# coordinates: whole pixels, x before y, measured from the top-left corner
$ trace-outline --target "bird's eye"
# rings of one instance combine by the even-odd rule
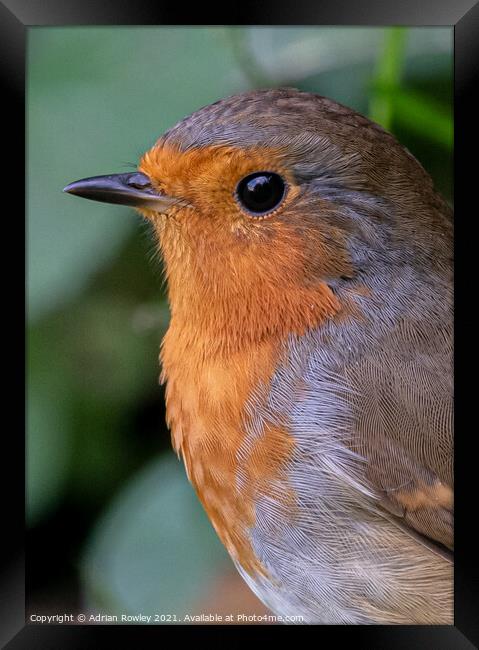
[[[241,206],[254,217],[260,217],[274,210],[281,202],[285,193],[285,182],[279,175],[273,172],[262,171],[251,174],[242,179],[238,184],[236,190],[236,197]]]

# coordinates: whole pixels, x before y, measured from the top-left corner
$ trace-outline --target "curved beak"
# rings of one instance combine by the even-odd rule
[[[76,181],[66,186],[62,191],[88,199],[103,202],[123,205],[163,212],[172,205],[183,201],[179,199],[158,193],[152,186],[149,178],[140,172],[116,174],[92,177]]]

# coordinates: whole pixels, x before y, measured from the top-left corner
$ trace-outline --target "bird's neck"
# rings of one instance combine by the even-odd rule
[[[195,259],[179,268],[168,269],[168,290],[171,313],[170,338],[175,340],[175,345],[184,357],[189,356],[194,351],[205,360],[218,357],[225,358],[232,354],[247,350],[266,341],[277,342],[283,340],[290,334],[301,334],[333,316],[340,310],[339,302],[327,284],[322,281],[304,284],[258,272],[254,261],[245,260],[234,268],[226,256],[204,262]]]

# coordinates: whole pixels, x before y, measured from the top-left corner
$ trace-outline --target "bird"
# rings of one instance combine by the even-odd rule
[[[173,445],[212,524],[238,570],[254,593],[280,620],[312,624],[450,624],[453,620],[453,477],[452,266],[453,212],[421,164],[391,133],[358,112],[321,95],[289,88],[269,88],[232,95],[196,111],[165,132],[141,158],[135,172],[91,177],[69,184],[64,191],[84,198],[133,206],[152,227],[153,239],[163,258],[171,320],[161,345],[161,381],[165,383],[166,412]]]

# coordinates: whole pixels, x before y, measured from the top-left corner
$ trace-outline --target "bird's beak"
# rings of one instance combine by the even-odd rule
[[[92,177],[76,181],[66,186],[62,191],[88,199],[102,202],[125,205],[159,212],[163,212],[176,203],[182,202],[180,200],[157,192],[152,186],[150,179],[144,174],[139,172],[116,174]]]

